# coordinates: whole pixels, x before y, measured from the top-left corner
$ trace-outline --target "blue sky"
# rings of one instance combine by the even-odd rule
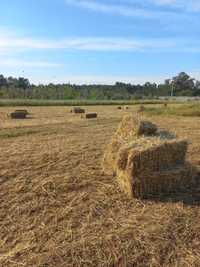
[[[1,13],[0,20],[0,72],[7,76],[25,76],[35,83],[61,82],[82,83],[113,83],[117,81],[136,83],[143,83],[147,81],[154,81],[159,82],[182,71],[186,71],[194,77],[200,80],[200,0],[194,0],[74,0],[0,0]]]

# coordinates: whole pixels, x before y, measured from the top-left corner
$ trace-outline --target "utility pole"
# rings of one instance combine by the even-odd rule
[[[174,82],[172,80],[171,85],[171,97],[173,97],[174,93]]]

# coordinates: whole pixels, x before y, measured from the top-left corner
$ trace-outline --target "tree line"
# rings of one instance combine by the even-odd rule
[[[154,98],[162,96],[168,97],[169,96],[200,96],[200,82],[192,78],[185,72],[181,72],[176,76],[171,79],[166,79],[163,84],[159,84],[147,82],[142,85],[138,84],[137,85],[126,83],[117,82],[113,85],[89,85],[61,84],[54,84],[42,85],[44,84],[37,85],[31,84],[28,79],[21,77],[17,78],[0,76],[0,99],[36,99],[59,100],[74,100],[78,99],[97,100],[126,100],[146,98]]]

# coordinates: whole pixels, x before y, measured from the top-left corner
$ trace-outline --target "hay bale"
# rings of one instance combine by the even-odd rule
[[[26,113],[24,114],[29,115],[29,112],[26,110],[21,110],[23,109],[19,110],[15,110],[15,112],[20,113]]]
[[[74,107],[72,111],[72,112],[76,114],[80,114],[85,113],[85,110],[82,108],[78,107]]]
[[[85,118],[88,119],[97,118],[97,113],[87,113],[86,115],[85,113]]]
[[[144,197],[154,193],[158,194],[165,192],[175,191],[186,185],[190,185],[195,173],[192,167],[185,163],[185,159],[188,145],[186,140],[176,139],[172,134],[163,134],[163,131],[158,131],[157,126],[149,122],[141,120],[132,116],[125,116],[107,149],[103,159],[103,169],[108,175],[117,175],[117,180],[120,186],[129,196]]]
[[[120,105],[117,109],[121,110],[122,108]]]
[[[113,167],[116,163],[117,156],[120,148],[128,144],[136,139],[140,136],[145,135],[149,136],[157,133],[157,126],[151,122],[145,121],[131,115],[127,115],[123,117],[122,121],[119,126],[111,141],[111,142],[108,146],[104,155],[103,162],[103,168],[106,173],[111,175],[115,172],[114,171]]]
[[[127,106],[125,106],[124,109],[127,110],[130,108]]]
[[[168,107],[168,103],[164,103],[164,107],[167,108]]]
[[[123,117],[122,121],[119,126],[115,135],[116,136],[123,139],[133,140],[136,137],[144,135],[154,135],[157,131],[157,126],[154,124],[148,121],[144,120],[142,120],[138,117],[136,117],[132,115],[128,115]]]
[[[140,113],[145,111],[145,107],[142,105],[141,104],[138,110],[139,114]]]
[[[114,138],[111,143],[108,147],[104,155],[103,162],[103,167],[105,172],[110,175],[115,174],[118,170],[122,171],[129,170],[133,176],[146,173],[158,171],[175,167],[178,165],[184,164],[187,147],[187,140],[168,139],[164,139],[159,137],[145,138],[137,138],[133,141],[129,143],[118,140]]]
[[[136,176],[142,174],[151,172],[155,172],[167,169],[172,168],[178,165],[184,164],[187,147],[187,141],[174,139],[175,140],[163,140],[159,138],[154,138],[146,139],[148,138],[143,138],[130,144],[128,148],[125,147],[126,152],[128,149],[127,164],[125,168],[131,171],[131,175]],[[119,151],[118,158],[119,162],[121,159],[121,152],[123,155],[123,146]],[[119,164],[117,161],[117,163],[119,169]]]
[[[154,195],[158,195],[178,192],[186,189],[187,188],[191,188],[195,183],[196,170],[193,166],[188,163],[183,164],[185,165],[177,165],[175,168],[163,170],[162,171],[147,173],[133,177],[122,171],[117,172],[117,180],[121,190],[125,192],[129,197],[147,198]]]
[[[16,110],[10,114],[10,117],[13,119],[25,119],[28,114],[29,113],[25,110]]]

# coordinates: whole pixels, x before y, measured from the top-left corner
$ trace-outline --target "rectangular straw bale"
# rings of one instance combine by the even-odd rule
[[[131,197],[147,197],[151,195],[156,195],[166,193],[171,193],[176,192],[191,186],[194,182],[193,179],[195,176],[196,172],[195,168],[188,163],[184,165],[178,166],[174,168],[158,172],[147,173],[143,175],[139,176],[131,176],[124,171],[118,170],[117,175],[117,180],[121,189]]]
[[[74,107],[73,110],[73,112],[78,114],[85,113],[85,110],[82,108],[78,107]]]
[[[183,140],[178,140],[174,140],[166,141],[157,145],[153,146],[149,148],[139,148],[141,149],[134,148],[130,150],[128,156],[126,168],[129,174],[133,176],[148,173],[160,171],[179,165],[184,164],[187,148],[187,141]]]
[[[23,113],[27,115],[29,114],[27,110],[23,109],[19,109],[21,110],[15,110],[15,113]]]
[[[103,160],[103,168],[104,172],[109,173],[107,174],[115,173],[116,164],[116,160],[118,156],[118,153],[120,149],[121,148],[132,141],[136,141],[139,135],[144,133],[148,134],[152,134],[156,132],[158,130],[157,129],[156,125],[152,124],[151,122],[143,121],[135,117],[130,115],[129,115],[124,116],[124,117],[112,139],[111,142],[105,152]]]
[[[134,139],[139,136],[146,135],[152,135],[156,133],[157,131],[157,126],[154,124],[148,121],[142,120],[138,117],[132,116],[133,115],[128,115],[123,117],[122,121],[119,126],[115,134],[115,138],[116,137],[130,141]]]
[[[86,115],[85,113],[85,118],[88,119],[97,118],[97,113],[87,113]]]
[[[16,112],[12,112],[10,115],[11,118],[14,119],[25,119],[27,115],[25,112],[21,112],[15,111]]]
[[[144,197],[153,194],[160,194],[164,192],[174,192],[184,187],[191,186],[195,172],[193,167],[185,163],[185,159],[188,145],[186,140],[175,139],[175,136],[167,132],[157,131],[157,127],[150,122],[141,120],[130,115],[124,117],[104,155],[103,164],[104,171],[108,174],[115,174],[118,182],[123,191],[133,197]]]

